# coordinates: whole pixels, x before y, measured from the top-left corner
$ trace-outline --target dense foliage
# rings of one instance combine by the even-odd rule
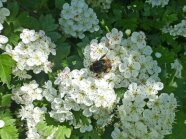
[[[0,138],[5,139],[15,139],[19,138],[38,139],[127,139],[137,138],[142,139],[186,139],[186,37],[186,0],[0,0]]]

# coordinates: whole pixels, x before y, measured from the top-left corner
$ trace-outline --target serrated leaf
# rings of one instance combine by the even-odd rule
[[[36,10],[40,9],[40,8],[45,6],[46,5],[48,0],[19,0],[22,6],[23,6],[28,10],[34,10],[32,9]]]
[[[38,133],[41,135],[45,137],[47,137],[52,134],[52,132],[56,129],[54,128],[57,128],[52,125],[48,125],[44,122],[39,122],[36,127],[37,127]]]
[[[5,122],[5,126],[1,128],[0,129],[0,135],[1,139],[18,139],[18,131],[16,127],[15,126],[15,119],[12,119],[9,115],[8,113],[0,113],[0,115],[1,119]]]
[[[41,15],[39,19],[40,24],[42,29],[43,30],[47,32],[54,31],[56,28],[57,30],[58,25],[56,23],[55,25],[55,20],[51,14],[49,14],[45,16]]]
[[[82,115],[82,112],[74,112],[74,116],[77,122],[78,121],[82,120],[82,123],[85,125],[89,125],[89,120],[88,122],[89,118],[85,117],[87,116]]]
[[[54,135],[55,139],[63,139],[70,138],[71,134],[71,129],[66,127],[67,126],[59,126],[58,129]]]
[[[8,9],[9,9],[11,14],[10,15],[12,19],[16,17],[19,11],[19,7],[18,2],[15,1],[11,3],[10,2],[6,4],[8,4]]]
[[[56,52],[57,50],[57,55],[61,57],[60,58],[61,60],[65,58],[69,55],[71,47],[69,44],[65,43],[62,44],[55,49],[57,49]],[[58,56],[58,58],[59,58],[59,57]]]
[[[18,139],[18,136],[16,127],[12,126],[6,126],[1,129],[0,130],[0,135],[1,139]]]
[[[83,139],[101,139],[101,138],[95,130],[94,130],[90,132],[86,132],[83,136]]]
[[[17,18],[17,22],[19,23],[16,23],[20,26],[21,24],[22,27],[34,29],[38,29],[39,31],[40,27],[40,24],[37,19],[31,16],[30,16],[28,12],[22,12]]]
[[[59,43],[61,44],[57,44],[56,51],[56,56],[54,58],[55,67],[58,68],[62,67],[60,66],[64,64],[63,62],[66,62],[64,61],[70,53],[71,46],[67,43]],[[67,60],[66,63],[67,65]]]
[[[2,96],[1,106],[4,107],[9,107],[11,103],[11,94],[7,94]]]
[[[119,88],[115,89],[115,91],[117,95],[119,98],[123,98],[123,96],[125,92],[126,89],[124,88]]]
[[[55,0],[55,7],[61,10],[63,5],[66,1],[64,0]]]
[[[73,56],[69,56],[67,59],[68,64],[71,69],[79,69],[83,68],[83,64],[82,60],[79,56],[75,55],[71,55]]]
[[[12,68],[13,68],[15,64],[15,60],[14,62],[11,57],[8,55],[2,54],[4,55],[0,55],[0,78],[3,83],[7,84],[8,88],[10,88],[10,84],[11,78]]]
[[[167,136],[165,139],[185,139],[186,135],[186,124],[184,124],[184,122],[186,119],[186,113],[180,111],[180,113],[179,111],[176,115],[176,120],[177,118],[176,123],[173,127],[172,134]]]
[[[14,125],[15,121],[15,119],[13,119],[9,116],[3,115],[6,116],[1,119],[5,122],[6,127],[7,126],[11,126]]]
[[[70,139],[79,139],[79,137],[75,135],[72,135]]]
[[[61,34],[60,34],[57,32],[48,32],[45,34],[53,40],[51,41],[55,41],[54,42],[58,40],[60,37],[61,39]]]
[[[120,24],[123,25],[124,28],[130,28],[131,30],[135,30],[137,26],[138,22],[137,18],[128,18],[130,19],[125,19],[121,20]]]

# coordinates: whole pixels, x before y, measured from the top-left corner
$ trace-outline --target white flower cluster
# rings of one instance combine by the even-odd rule
[[[3,31],[3,25],[2,25],[6,19],[6,17],[10,15],[10,11],[6,8],[3,7],[3,2],[6,2],[6,0],[0,0],[0,34],[1,34],[2,29]],[[4,49],[4,43],[5,45],[8,41],[8,38],[5,36],[4,35],[0,35],[0,46],[1,49]]]
[[[19,117],[21,117],[21,120],[26,120],[28,129],[27,134],[27,139],[41,139],[39,133],[38,135],[36,127],[37,123],[38,123],[44,119],[44,116],[43,116],[46,111],[46,108],[44,107],[42,108],[36,107],[32,104],[34,100],[40,100],[43,98],[42,94],[42,90],[36,82],[37,81],[31,81],[30,83],[26,83],[22,86],[20,88],[16,88],[12,90],[13,95],[12,98],[16,103],[21,104],[22,104],[19,114]]]
[[[16,88],[12,90],[13,95],[12,98],[15,102],[19,104],[23,104],[25,105],[30,104],[35,100],[42,100],[43,96],[42,95],[42,90],[36,82],[35,80],[31,81],[30,83],[26,83],[22,86],[20,88]]]
[[[96,39],[91,41],[90,45],[86,45],[84,52],[84,64],[85,68],[90,69],[90,68],[95,62],[100,60],[101,59],[109,60],[111,64],[111,70],[107,73],[102,72],[98,75],[115,85],[114,87],[117,88],[124,87],[128,87],[129,84],[133,82],[139,83],[143,83],[145,81],[149,78],[151,78],[157,81],[159,81],[158,75],[161,71],[161,68],[158,66],[157,61],[153,60],[152,55],[151,57],[152,51],[152,50],[150,46],[146,45],[145,36],[146,35],[142,32],[133,32],[131,36],[126,39],[122,38],[123,37],[123,33],[114,28],[111,32],[106,34],[106,37],[103,37],[99,43]],[[97,73],[92,72],[96,77]]]
[[[175,71],[175,77],[180,78],[182,77],[181,73],[182,73],[183,66],[182,65],[177,58],[176,60],[175,58],[174,63],[171,63],[171,69],[174,69]]]
[[[44,88],[43,95],[51,104],[52,111],[50,112],[50,116],[57,120],[61,122],[67,121],[71,124],[76,128],[80,128],[80,131],[83,132],[92,130],[91,120],[88,118],[92,116],[97,120],[98,120],[97,124],[103,126],[101,125],[106,125],[110,119],[113,108],[117,98],[113,88],[112,84],[103,79],[97,79],[90,76],[87,69],[76,70],[70,71],[70,69],[66,67],[63,71],[59,73],[54,83],[56,85],[58,85],[59,93],[58,95],[57,92],[52,86],[52,85],[51,81],[49,81],[45,84]],[[80,111],[85,118],[86,116],[89,120],[89,124],[85,125],[82,121],[78,121],[76,120],[73,111],[77,112]]]
[[[135,138],[144,139],[163,139],[165,135],[171,134],[172,125],[175,119],[175,110],[177,106],[177,102],[173,94],[168,95],[167,93],[161,93],[158,97],[158,91],[163,89],[163,84],[160,82],[156,82],[152,80],[148,80],[146,84],[144,85],[139,85],[139,86],[135,83],[130,84],[128,89],[125,93],[123,98],[122,103],[123,104],[118,107],[118,113],[119,111],[118,118],[119,118],[121,122],[115,124],[115,128],[111,135],[113,139]]]
[[[96,14],[93,10],[93,9],[88,7],[84,0],[72,0],[70,5],[67,3],[64,4],[61,13],[61,18],[59,18],[59,24],[61,25],[62,29],[65,33],[70,35],[74,37],[77,37],[81,39],[85,37],[85,35],[84,33],[88,31],[91,32],[91,33],[99,30],[99,24],[98,26],[99,21],[97,18]]]
[[[106,10],[106,12],[109,8],[110,10],[111,4],[113,0],[87,0],[88,5],[89,4],[93,7],[98,7],[102,9],[100,10]]]
[[[173,26],[168,26],[167,28],[167,26],[162,29],[162,30],[164,33],[168,33],[173,36],[181,36],[186,37],[186,20],[182,20],[181,23],[179,23]]]
[[[167,4],[168,6],[169,0],[146,0],[146,3],[148,3],[152,5],[152,7],[158,6],[165,7]]]
[[[52,63],[49,61],[48,60],[50,54],[54,55],[56,54],[55,45],[51,40],[50,38],[46,36],[44,31],[35,32],[35,30],[32,30],[24,29],[22,33],[21,32],[20,37],[22,41],[18,43],[18,44],[13,50],[11,46],[10,47],[6,47],[6,52],[10,55],[11,55],[13,59],[17,62],[17,65],[13,72],[13,74],[21,78],[31,78],[31,76],[27,74],[27,71],[32,70],[36,74],[41,73],[39,72],[43,71],[46,73],[51,72]]]
[[[44,113],[46,112],[46,108],[44,107],[42,108],[36,107],[35,108],[33,104],[27,104],[29,105],[22,106],[21,110],[20,110],[19,114],[21,118],[21,120],[26,120],[27,124],[27,126],[28,130],[26,134],[27,134],[27,138],[25,139],[41,139],[41,137],[37,131],[36,125],[41,121],[44,119]]]

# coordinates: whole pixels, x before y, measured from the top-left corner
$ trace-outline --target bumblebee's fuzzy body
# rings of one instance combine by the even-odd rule
[[[108,73],[111,69],[112,68],[111,61],[109,59],[101,58],[100,60],[96,61],[90,66],[90,70],[94,72],[95,73],[99,73],[97,74],[104,72],[104,73]]]

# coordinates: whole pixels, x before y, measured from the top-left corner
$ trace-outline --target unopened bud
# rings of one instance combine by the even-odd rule
[[[126,35],[129,36],[130,36],[131,32],[130,28],[129,30],[128,28],[125,32]]]

